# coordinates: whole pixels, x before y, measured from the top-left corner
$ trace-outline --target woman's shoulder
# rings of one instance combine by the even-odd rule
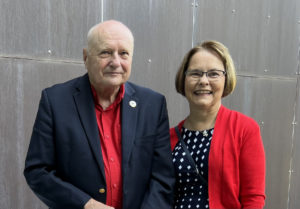
[[[255,128],[253,129],[259,128],[259,126],[255,119],[254,119],[246,114],[243,113],[236,110],[233,110],[228,108],[224,106],[222,106],[222,110],[221,108],[222,114],[221,113],[222,120],[227,121],[226,123],[232,123],[239,126],[247,128]]]
[[[221,135],[225,133],[230,133],[239,141],[241,145],[248,141],[250,141],[253,143],[257,143],[257,142],[261,143],[261,138],[260,127],[256,121],[251,117],[241,112],[235,110],[231,110],[227,108],[222,110],[224,111],[223,112],[222,117],[219,118],[218,127],[215,127],[217,132],[218,129],[218,134]]]

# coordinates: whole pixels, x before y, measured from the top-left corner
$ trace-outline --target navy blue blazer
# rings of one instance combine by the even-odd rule
[[[106,202],[106,194],[99,191],[102,187],[106,190],[105,175],[99,135],[94,106],[88,75],[85,75],[62,84],[58,84],[43,90],[35,123],[25,163],[24,174],[28,184],[34,192],[45,204],[54,209],[65,208],[82,209],[87,201],[92,198],[104,203]],[[171,152],[169,134],[169,125],[165,97],[149,89],[127,82],[125,86],[125,93],[121,105],[122,159],[123,194],[123,209],[165,209],[172,208],[175,179],[171,157]],[[129,101],[136,101],[136,107],[130,106]]]

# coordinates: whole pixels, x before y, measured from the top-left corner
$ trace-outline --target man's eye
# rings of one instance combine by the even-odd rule
[[[110,54],[110,52],[108,51],[103,51],[99,54]]]
[[[129,56],[129,53],[127,51],[123,51],[119,54],[123,57],[125,57]]]
[[[100,57],[103,58],[109,57],[111,53],[110,51],[101,51],[99,54]]]

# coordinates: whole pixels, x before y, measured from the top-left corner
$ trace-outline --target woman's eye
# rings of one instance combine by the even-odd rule
[[[211,76],[217,76],[219,74],[215,72],[209,72],[208,75]]]
[[[196,77],[201,77],[201,74],[197,72],[193,72],[192,74],[191,72],[191,76]]]
[[[219,75],[219,73],[217,72],[208,72],[208,76],[211,77],[218,77]]]

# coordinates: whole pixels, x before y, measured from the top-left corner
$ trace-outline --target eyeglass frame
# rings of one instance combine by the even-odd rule
[[[188,70],[190,69],[186,70],[184,74],[185,74],[185,76],[191,76],[192,80],[193,79],[196,80],[198,80],[204,76],[204,74],[205,74],[208,80],[211,81],[216,81],[221,78],[221,77],[226,75],[226,71],[224,70],[213,69],[206,71],[207,72],[198,69]],[[208,74],[209,73],[213,71],[221,72],[222,73],[219,77],[215,78],[209,77]],[[193,77],[191,75],[187,75],[191,72],[198,73],[199,75],[195,76],[198,78]]]

